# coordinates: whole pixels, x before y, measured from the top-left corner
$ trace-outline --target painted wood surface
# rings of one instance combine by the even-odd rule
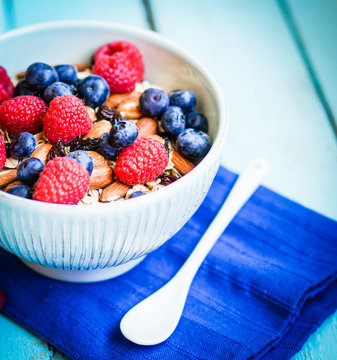
[[[336,116],[337,95],[337,52],[334,42],[337,32],[337,6],[335,0],[324,0],[322,6],[313,0],[291,0],[287,1],[255,0],[198,1],[172,0],[167,2],[151,0],[154,18],[158,31],[190,51],[209,67],[222,88],[228,108],[230,125],[226,150],[223,160],[224,165],[239,172],[252,156],[258,155],[268,158],[272,164],[272,170],[265,183],[269,187],[297,201],[330,217],[337,219],[337,143],[324,108],[318,96],[310,74],[282,10],[285,4],[290,10],[317,75],[317,79],[328,102]],[[65,19],[94,19],[126,23],[142,27],[148,27],[143,1],[135,0],[119,1],[99,0],[92,7],[92,2],[60,0],[56,2],[15,0],[15,1],[1,0],[0,5],[0,32],[38,22]],[[35,359],[65,359],[39,339],[0,314],[0,359],[8,360]],[[312,335],[294,360],[314,359],[335,360],[337,352],[337,313],[327,319],[321,327]],[[5,8],[10,10],[7,17],[4,12]]]

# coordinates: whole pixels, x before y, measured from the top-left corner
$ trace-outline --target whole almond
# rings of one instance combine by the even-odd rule
[[[105,202],[110,202],[118,199],[124,196],[130,188],[129,186],[119,181],[116,181],[104,188],[100,196],[100,201]]]
[[[105,106],[112,107],[117,107],[118,105],[124,101],[139,101],[139,99],[142,93],[137,91],[132,91],[134,92],[121,94],[119,93],[111,94],[107,100],[105,104]]]
[[[91,107],[85,106],[85,107],[92,122],[96,121],[97,119],[95,111]]]
[[[73,64],[73,65],[78,72],[82,72],[86,70],[87,68],[88,70],[88,65],[84,64]]]
[[[43,144],[36,148],[31,155],[31,157],[37,158],[41,160],[44,164],[46,164],[48,155],[49,152],[52,147],[52,145],[48,143],[49,144]]]
[[[103,167],[94,168],[92,173],[90,177],[89,190],[91,190],[103,188],[108,185],[113,181],[113,171],[111,167],[107,166],[103,166]]]
[[[172,156],[171,160],[177,170],[183,175],[187,174],[190,171],[194,168],[194,164],[190,162],[190,161],[186,159],[178,152],[174,150],[172,152]]]
[[[146,137],[150,135],[154,135],[157,133],[158,125],[157,121],[155,119],[147,117],[143,117],[137,122],[138,132],[139,130],[138,136],[141,137]]]
[[[26,74],[26,71],[22,71],[18,73],[17,72],[16,76],[19,80],[25,78]]]
[[[125,100],[118,105],[117,110],[127,119],[137,119],[141,117],[142,115],[141,111],[140,110],[139,101],[131,100]]]
[[[90,155],[92,158],[94,162],[94,168],[105,167],[107,165],[106,162],[105,158],[102,155],[95,151],[86,151],[88,155]]]
[[[24,185],[19,181],[15,181],[13,182],[12,182],[5,187],[4,191],[6,191],[12,187],[16,185]]]
[[[96,138],[100,138],[104,133],[109,132],[112,126],[110,122],[105,120],[101,120],[93,124],[91,129],[88,134],[85,135],[84,138],[88,138],[92,137]]]
[[[4,187],[6,186],[17,179],[17,170],[15,169],[6,169],[0,171],[0,187]]]

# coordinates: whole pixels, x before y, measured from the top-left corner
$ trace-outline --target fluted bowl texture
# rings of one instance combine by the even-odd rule
[[[209,120],[209,134],[213,142],[213,146],[208,154],[195,169],[179,180],[163,189],[145,196],[119,202],[84,206],[51,204],[19,198],[0,190],[0,245],[8,251],[29,262],[57,269],[81,270],[98,269],[119,265],[138,258],[154,250],[175,234],[188,220],[201,204],[213,180],[219,165],[227,128],[225,110],[220,90],[208,70],[196,59],[184,50],[165,38],[153,32],[118,24],[87,21],[68,21],[41,24],[19,29],[0,36],[0,64],[6,68],[11,76],[25,69],[33,62],[40,61],[51,64],[70,63],[90,63],[93,53],[99,46],[115,40],[127,40],[136,44],[142,52],[146,69],[145,78],[169,91],[176,89],[192,89],[198,98],[197,110],[205,113]]]

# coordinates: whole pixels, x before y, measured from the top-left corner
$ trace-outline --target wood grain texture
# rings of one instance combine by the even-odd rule
[[[239,172],[253,155],[263,155],[271,160],[272,170],[266,181],[266,185],[304,204],[333,218],[337,218],[337,169],[336,165],[337,153],[336,143],[321,105],[316,95],[304,64],[276,3],[268,0],[250,1],[202,1],[172,0],[168,2],[152,0],[155,20],[159,31],[192,52],[209,67],[222,88],[228,107],[230,125],[226,151],[222,164]],[[337,56],[335,42],[337,9],[334,0],[288,0],[325,94],[336,116],[337,110],[336,64]],[[44,21],[78,18],[121,22],[146,27],[146,19],[141,1],[117,1],[101,0],[94,3],[82,0],[48,2],[41,0],[30,2],[22,0],[12,0],[16,12],[15,22],[18,27]],[[53,359],[66,360],[32,334],[0,315],[0,359],[7,360],[37,359],[48,360],[54,355]],[[337,351],[337,313],[335,313],[314,333],[293,360],[335,360]],[[14,24],[9,23],[5,13],[0,11],[0,33],[5,31]],[[0,8],[5,5],[6,0],[0,0]]]

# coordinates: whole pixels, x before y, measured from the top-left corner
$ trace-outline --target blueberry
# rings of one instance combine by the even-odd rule
[[[31,65],[27,68],[26,75],[26,79],[27,83],[39,91],[41,91],[48,87],[51,84],[58,81],[58,75],[56,71],[53,67],[49,65],[44,63],[36,62]]]
[[[106,159],[111,160],[116,160],[121,150],[121,148],[115,147],[112,146],[110,142],[110,133],[108,132],[104,134],[103,134],[99,140],[99,151]]]
[[[126,147],[132,145],[135,141],[138,135],[138,129],[136,125],[132,122],[128,120],[123,120],[116,123],[118,124],[113,125],[110,131],[110,142],[112,146],[117,147]]]
[[[185,117],[182,111],[179,107],[175,106],[169,106],[167,110],[162,114],[161,119],[161,125],[164,130],[171,136],[174,137],[178,136],[181,132],[185,130]]]
[[[176,144],[176,148],[182,155],[191,160],[201,159],[207,154],[211,147],[211,140],[205,132],[198,130],[191,129],[187,129],[177,137]]]
[[[63,65],[58,65],[54,67],[57,72],[59,77],[59,81],[69,84],[75,84],[77,81],[78,80],[77,75],[77,71],[73,65],[67,64],[61,64]]]
[[[24,198],[32,199],[32,191],[28,186],[24,185],[15,185],[13,186],[7,190],[7,193]]]
[[[22,132],[14,138],[10,144],[10,152],[13,157],[17,159],[22,159],[30,155],[34,150],[36,145],[36,141],[35,137],[31,134],[26,132]]]
[[[155,117],[159,116],[168,108],[169,104],[169,98],[167,94],[162,90],[152,88],[148,88],[150,89],[145,90],[141,96],[139,102],[141,111],[143,115],[151,117]]]
[[[192,128],[196,130],[200,130],[206,132],[207,134],[208,128],[208,121],[206,117],[201,113],[197,112],[190,112],[186,117],[186,128]]]
[[[37,180],[44,166],[43,162],[36,158],[32,157],[24,160],[19,164],[17,171],[17,176],[19,181],[24,184],[29,185],[33,185]]]
[[[74,159],[80,164],[88,171],[89,175],[89,177],[92,173],[94,167],[94,163],[92,158],[89,154],[82,150],[78,150],[71,152],[65,156]]]
[[[142,191],[137,191],[133,192],[130,196],[129,199],[134,198],[141,196],[146,195],[146,193]]]
[[[44,100],[48,103],[50,103],[55,97],[59,96],[68,95],[72,95],[73,93],[71,86],[63,82],[61,82],[57,81],[47,87],[44,91]]]
[[[82,99],[85,105],[89,106],[93,108],[103,105],[106,101],[110,93],[109,86],[105,79],[99,76],[95,75],[90,75],[79,82],[77,87],[78,97]]]
[[[193,111],[196,105],[196,97],[194,93],[192,91],[188,90],[175,90],[177,91],[172,91],[169,95],[169,99],[171,107],[172,106],[177,106],[181,108],[184,114],[188,113]]]
[[[33,95],[34,96],[40,96],[40,93],[34,88],[30,85],[29,85],[25,79],[23,79],[19,81],[15,88],[14,93],[14,97],[19,96]]]

